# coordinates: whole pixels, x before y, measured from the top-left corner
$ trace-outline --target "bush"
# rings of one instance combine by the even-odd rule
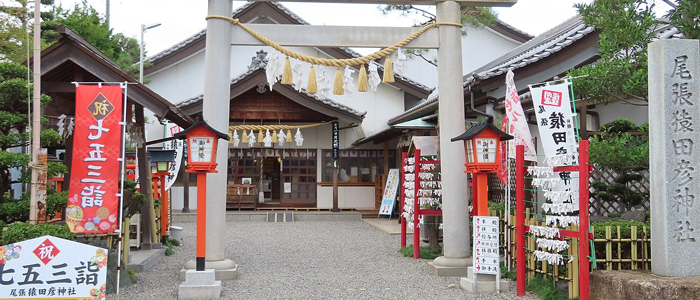
[[[569,300],[568,296],[566,296],[559,294],[555,285],[553,281],[548,280],[544,278],[539,274],[527,281],[526,289],[538,295],[540,299],[547,300]]]
[[[53,189],[47,189],[47,196],[46,200],[47,204],[47,214],[51,215],[58,211],[63,212],[67,206],[68,191],[64,191],[60,193],[56,193]]]
[[[28,193],[25,198],[24,196],[20,199],[10,199],[4,203],[0,204],[0,219],[7,223],[10,223],[18,221],[27,221],[29,218],[29,207],[30,205],[28,197]]]
[[[7,226],[6,230],[3,230],[0,245],[6,245],[43,236],[48,235],[69,240],[75,240],[75,236],[65,225],[43,224],[37,225],[21,222],[16,222]]]
[[[419,258],[424,259],[430,259],[428,260],[434,259],[442,255],[442,254],[441,250],[435,251],[436,250],[431,250],[430,247],[426,246],[422,246],[419,250]],[[413,245],[409,245],[407,246],[399,249],[398,252],[402,254],[405,257],[413,257]]]
[[[620,238],[631,238],[631,226],[637,226],[637,237],[640,238],[642,237],[643,227],[646,226],[650,228],[648,224],[638,221],[621,220],[617,221],[596,222],[591,224],[595,228],[594,239],[605,239],[605,227],[608,226],[612,227],[613,232],[612,233],[613,238],[617,238],[617,226],[621,227],[620,228]],[[651,234],[649,230],[647,230],[647,234]]]

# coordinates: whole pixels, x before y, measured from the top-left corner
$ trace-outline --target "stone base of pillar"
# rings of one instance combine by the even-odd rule
[[[208,299],[219,298],[221,293],[221,281],[215,281],[215,271],[212,269],[205,269],[204,271],[188,270],[186,272],[186,280],[179,286],[178,299]]]
[[[435,275],[439,277],[455,276],[462,277],[468,277],[468,272],[467,268],[471,266],[473,262],[471,257],[467,258],[449,258],[442,256],[437,258],[433,261],[427,263],[428,270],[429,270]]]
[[[147,250],[162,249],[162,245],[159,243],[141,243],[140,249],[143,250]]]
[[[460,284],[461,288],[466,290],[470,292],[496,292],[497,288],[496,283],[496,275],[484,274],[478,274],[476,277],[476,283],[473,271],[473,267],[468,267],[468,276],[460,278]],[[498,287],[500,291],[508,291],[510,288],[510,281],[505,280],[501,279]]]
[[[205,261],[205,269],[210,269],[214,270],[215,274],[215,280],[233,280],[237,279],[238,272],[236,264],[232,260],[228,259],[217,261]],[[186,275],[189,270],[196,270],[196,262],[194,259],[187,262],[184,267],[180,272],[179,276],[181,281],[186,281]]]

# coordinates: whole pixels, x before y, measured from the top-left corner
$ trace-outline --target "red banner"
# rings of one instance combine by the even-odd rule
[[[115,86],[79,85],[76,91],[76,104],[74,137],[68,205],[66,211],[66,222],[72,232],[83,233],[105,233],[114,232],[119,226],[119,196],[119,177],[122,134],[121,122],[123,113],[123,95],[121,86]]]
[[[507,146],[506,141],[500,141],[499,143],[501,160],[500,161],[500,165],[499,169],[496,173],[501,182],[505,185],[507,185],[507,172],[508,156],[507,154],[508,150]],[[508,132],[508,120],[506,116],[502,123],[501,130],[504,132]]]

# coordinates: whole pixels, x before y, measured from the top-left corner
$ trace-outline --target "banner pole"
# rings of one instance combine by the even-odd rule
[[[524,145],[516,145],[516,256],[517,297],[525,296],[526,285],[525,270],[525,236],[524,238],[525,230],[525,214],[524,171]]]
[[[122,234],[123,218],[123,209],[124,187],[126,160],[125,156],[126,140],[126,136],[125,132],[126,128],[126,120],[128,84],[120,84],[123,90],[122,123],[121,121],[122,131],[121,152],[120,181],[119,206],[119,222],[118,232],[120,239],[126,238],[128,240],[128,236],[124,238]],[[122,243],[118,242],[117,259],[117,273],[116,294],[119,294],[121,257]]]

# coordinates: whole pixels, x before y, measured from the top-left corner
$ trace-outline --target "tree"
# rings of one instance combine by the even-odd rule
[[[56,11],[56,24],[63,24],[81,36],[89,43],[98,49],[119,65],[124,72],[136,78],[139,76],[139,64],[140,46],[138,41],[134,38],[127,37],[122,34],[113,34],[106,21],[99,13],[99,12],[88,4],[86,0],[84,0],[80,3],[76,3],[72,10],[65,10],[59,7]],[[57,37],[53,40],[49,40],[49,44],[57,41]],[[151,63],[145,62],[143,66],[148,67]]]
[[[633,105],[640,105],[644,106],[648,104],[648,68],[647,45],[654,40],[656,27],[667,22],[676,27],[688,38],[700,38],[700,2],[684,0],[663,0],[673,8],[668,15],[670,21],[658,20],[653,10],[655,4],[649,4],[649,0],[597,0],[590,4],[575,4],[586,24],[591,25],[600,31],[599,52],[600,58],[594,63],[570,71],[568,75],[575,78],[574,83],[578,95],[592,103],[607,103],[620,101]]]
[[[15,0],[13,5],[3,5],[0,1],[0,61],[20,63],[26,61],[33,48],[33,39],[31,35],[32,30],[30,22],[33,18],[34,14],[32,9],[28,6],[28,0]],[[44,21],[49,22],[55,18],[53,11],[54,0],[41,0],[42,8],[48,7],[50,9],[42,9],[41,17]]]
[[[637,191],[633,186],[634,183],[647,181],[643,173],[649,169],[649,149],[648,124],[638,126],[628,119],[619,118],[601,127],[602,134],[591,139],[589,152],[590,160],[596,167],[612,171],[614,175],[612,181],[600,180],[595,181],[590,185],[595,191],[592,195],[606,201],[623,203],[627,210],[642,203],[649,195]]]
[[[28,105],[31,101],[32,84],[28,83],[26,77],[28,70],[25,66],[12,63],[0,62],[0,195],[4,195],[9,189],[11,184],[17,182],[28,182],[28,176],[27,172],[18,180],[11,180],[10,170],[17,168],[25,168],[31,159],[27,153],[13,153],[10,149],[20,149],[27,146],[31,138],[27,129],[31,118],[28,114]],[[59,142],[61,138],[55,130],[51,129],[41,130],[42,147],[46,147]],[[45,105],[51,100],[47,95],[41,95],[41,106]],[[49,168],[55,172],[65,172],[65,166],[57,169],[55,165]],[[50,177],[56,174],[49,174]],[[46,122],[46,118],[41,121]],[[5,200],[0,198],[0,202]]]
[[[654,36],[653,27],[656,23],[652,5],[647,4],[645,0],[598,0],[591,4],[576,4],[585,24],[593,25],[599,32],[599,60],[592,64],[587,65],[569,72],[570,76],[575,77],[574,84],[578,94],[593,103],[607,103],[617,101],[622,101],[635,105],[646,105],[648,101],[647,90],[647,44],[651,42]]]
[[[673,1],[669,0],[662,0],[673,8],[666,17],[670,19],[671,23],[677,27],[684,34],[686,38],[693,39],[700,39],[700,2],[693,0],[677,0]]]
[[[497,15],[493,9],[489,7],[481,7],[467,6],[461,8],[461,24],[476,28],[493,25],[497,22]],[[433,13],[420,7],[412,5],[397,5],[391,4],[389,5],[379,6],[378,9],[385,15],[394,12],[399,12],[401,16],[418,15],[425,20],[415,26],[422,26],[430,23],[436,21],[436,15]],[[418,57],[433,65],[437,66],[437,58],[430,58],[426,57],[427,50],[423,49],[405,49],[404,52],[409,57]],[[463,27],[462,34],[466,36],[467,32]]]

